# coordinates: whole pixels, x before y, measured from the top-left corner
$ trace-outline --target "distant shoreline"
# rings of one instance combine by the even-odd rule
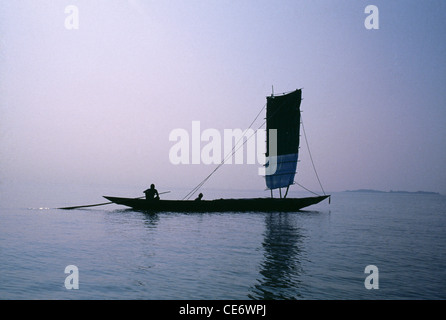
[[[368,193],[389,193],[408,194],[422,194],[429,195],[427,194],[434,195],[439,195],[441,194],[437,192],[421,191],[412,192],[408,191],[395,191],[391,190],[389,191],[385,191],[370,189],[359,189],[355,190],[346,190],[343,192],[349,192]]]

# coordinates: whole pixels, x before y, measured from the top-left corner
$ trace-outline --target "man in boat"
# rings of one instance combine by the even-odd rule
[[[146,200],[158,200],[160,199],[159,194],[154,184],[151,184],[150,188],[144,191],[146,198]]]
[[[201,192],[195,200],[196,201],[201,201],[201,200],[203,196],[203,195]]]

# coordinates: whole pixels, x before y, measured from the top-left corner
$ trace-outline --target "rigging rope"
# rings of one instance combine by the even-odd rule
[[[293,182],[298,185],[302,188],[311,193],[315,195],[320,196],[320,195],[315,192],[314,192],[300,184],[296,182]]]
[[[325,195],[325,192],[320,180],[316,169],[314,163],[309,146],[305,130],[304,125],[302,118],[302,113],[301,116],[301,121],[302,129],[306,143],[307,148],[313,168],[314,171],[317,179],[324,195]],[[310,191],[309,190],[299,184],[297,184],[308,191]],[[312,192],[313,193],[315,194],[316,193]]]
[[[224,158],[218,166],[205,178],[194,188],[181,200],[183,200],[187,199],[188,200],[195,194],[220,167],[240,149],[240,147],[244,146],[246,143],[258,130],[261,127],[266,123],[266,119],[263,123],[259,128],[254,131],[254,133],[249,136],[241,145],[237,147],[239,143],[243,138],[248,130],[249,130],[266,107],[266,103],[265,103],[255,118],[251,123],[249,127],[245,130],[239,139],[237,140],[232,149]]]

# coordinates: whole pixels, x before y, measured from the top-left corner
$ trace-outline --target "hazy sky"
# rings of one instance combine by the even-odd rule
[[[313,158],[325,190],[332,191],[361,188],[437,191],[446,194],[446,1],[365,1],[161,0],[146,1],[140,0],[50,0],[0,0],[0,179],[3,184],[13,183],[130,184],[145,186],[153,182],[162,189],[196,186],[216,165],[173,165],[169,159],[169,151],[175,143],[168,139],[173,129],[182,128],[191,133],[192,121],[200,121],[201,129],[246,129],[264,105],[273,85],[276,94],[303,87],[302,115]],[[264,180],[257,173],[259,165],[233,165],[222,166],[205,187],[265,190]],[[312,189],[319,190],[304,141],[296,181]],[[364,22],[368,15],[363,11],[370,3],[379,9],[379,29],[366,30]],[[64,12],[72,4],[78,9],[78,29],[67,29],[66,22],[73,11]]]

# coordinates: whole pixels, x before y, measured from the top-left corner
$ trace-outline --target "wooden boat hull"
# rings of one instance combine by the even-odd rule
[[[195,201],[191,200],[151,200],[105,196],[103,197],[114,203],[126,206],[138,210],[158,212],[289,212],[298,211],[301,209],[318,203],[329,197],[329,195],[322,196],[301,198],[262,198],[240,199],[223,199]]]

